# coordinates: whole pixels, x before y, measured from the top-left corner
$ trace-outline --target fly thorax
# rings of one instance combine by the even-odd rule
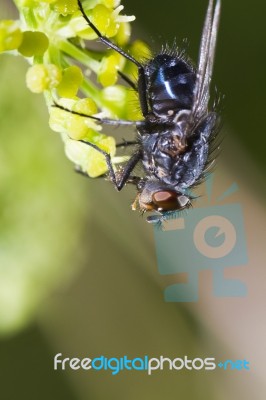
[[[166,53],[162,53],[150,60],[145,67],[145,74],[147,78],[147,95],[150,108],[155,115],[161,118],[166,117],[171,117],[181,110],[190,110],[192,107],[194,96],[194,90],[196,79],[196,75],[194,69],[190,63],[181,58],[176,55],[171,55]]]

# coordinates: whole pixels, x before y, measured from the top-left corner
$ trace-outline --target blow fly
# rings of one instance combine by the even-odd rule
[[[137,190],[137,196],[132,206],[133,210],[138,209],[142,212],[151,211],[156,213],[147,218],[147,222],[159,222],[167,216],[190,207],[193,199],[190,190],[203,180],[213,160],[213,142],[217,136],[219,125],[219,118],[214,106],[209,109],[210,90],[220,12],[220,0],[209,0],[206,16],[201,39],[198,64],[196,68],[183,51],[173,50],[164,50],[146,62],[139,62],[128,53],[104,36],[90,20],[83,9],[81,0],[78,1],[79,8],[85,20],[105,46],[114,50],[138,67],[138,76],[137,85],[121,72],[122,77],[133,89],[137,90],[143,121],[133,121],[102,119],[95,117],[88,117],[110,125],[132,125],[136,127],[136,136],[133,142],[124,142],[124,146],[136,145],[134,151],[127,162],[119,172],[115,172],[109,154],[95,145],[86,141],[82,141],[104,155],[108,168],[108,175],[118,192],[128,183],[134,184]],[[138,164],[142,164],[142,171],[140,175],[132,173]],[[70,111],[76,114],[86,117],[85,115]]]

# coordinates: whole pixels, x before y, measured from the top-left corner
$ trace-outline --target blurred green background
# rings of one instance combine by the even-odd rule
[[[167,283],[157,269],[152,227],[129,208],[135,194],[129,187],[119,194],[104,180],[87,180],[74,173],[72,164],[66,159],[59,136],[49,130],[47,111],[42,96],[29,93],[25,86],[26,62],[19,58],[1,55],[0,60],[0,200],[0,390],[2,399],[100,399],[204,399],[249,399],[252,393],[256,400],[265,399],[266,392],[263,366],[265,326],[265,251],[263,245],[265,241],[265,117],[266,94],[265,81],[266,52],[265,47],[265,23],[266,3],[258,0],[252,2],[223,0],[222,13],[214,75],[214,81],[220,91],[225,94],[224,128],[225,136],[223,152],[218,167],[222,182],[237,181],[241,187],[239,200],[243,204],[247,221],[247,237],[250,256],[249,269],[243,275],[250,289],[248,299],[213,300],[210,293],[201,290],[199,304],[170,304],[163,301],[163,290]],[[78,371],[53,371],[53,356],[61,351],[66,357],[107,356],[166,356],[173,358],[187,354],[192,357],[252,358],[252,371],[231,373],[221,370],[207,373],[203,371],[161,372],[150,376],[137,372],[111,376],[109,372],[91,374]],[[191,0],[171,2],[124,0],[123,4],[128,15],[135,14],[138,20],[133,24],[134,36],[144,38],[156,49],[159,43],[172,42],[176,36],[178,44],[185,36],[190,40],[189,53],[196,60],[207,1]],[[11,1],[1,0],[0,18],[13,17],[17,14]]]

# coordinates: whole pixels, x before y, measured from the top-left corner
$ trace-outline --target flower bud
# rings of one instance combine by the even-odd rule
[[[27,57],[38,56],[42,56],[45,52],[47,49],[49,45],[49,41],[46,35],[42,32],[24,31],[23,33],[23,37],[22,42],[19,47],[18,50],[23,56]]]
[[[36,93],[40,93],[46,90],[51,89],[57,86],[60,82],[62,78],[62,74],[60,68],[53,64],[44,65],[42,64],[36,64],[28,69],[26,76],[26,82],[27,86],[32,92]]]
[[[57,88],[57,91],[60,97],[72,98],[75,97],[83,80],[83,74],[81,70],[78,66],[71,66],[63,70],[63,74],[62,79],[60,83]]]
[[[19,27],[19,25],[18,21],[8,20],[3,20],[1,21],[0,22],[0,52],[6,51],[13,50],[17,49],[20,45],[22,41],[22,33]]]

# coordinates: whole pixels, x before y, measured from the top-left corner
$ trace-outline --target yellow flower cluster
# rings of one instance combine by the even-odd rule
[[[136,93],[125,86],[117,83],[119,78],[119,71],[124,71],[132,80],[137,74],[136,67],[128,62],[123,57],[112,50],[102,47],[96,50],[94,45],[90,47],[90,41],[94,41],[98,37],[88,24],[79,9],[77,0],[14,0],[20,13],[20,20],[16,21],[8,20],[0,21],[0,52],[9,52],[26,57],[30,64],[26,77],[27,86],[34,93],[44,93],[50,114],[50,125],[53,130],[61,134],[65,144],[67,156],[80,168],[90,176],[94,177],[105,173],[107,169],[103,155],[78,140],[90,141],[106,151],[113,157],[115,153],[115,140],[101,133],[102,127],[92,119],[79,116],[52,106],[55,102],[70,110],[91,116],[99,114],[108,118],[140,119],[140,115],[135,109]],[[119,0],[83,0],[82,5],[87,16],[102,34],[109,38],[139,59],[149,55],[149,50],[145,44],[139,41],[129,44],[131,30],[130,23],[136,18],[120,14],[123,8]],[[97,79],[93,79],[94,74]]]

